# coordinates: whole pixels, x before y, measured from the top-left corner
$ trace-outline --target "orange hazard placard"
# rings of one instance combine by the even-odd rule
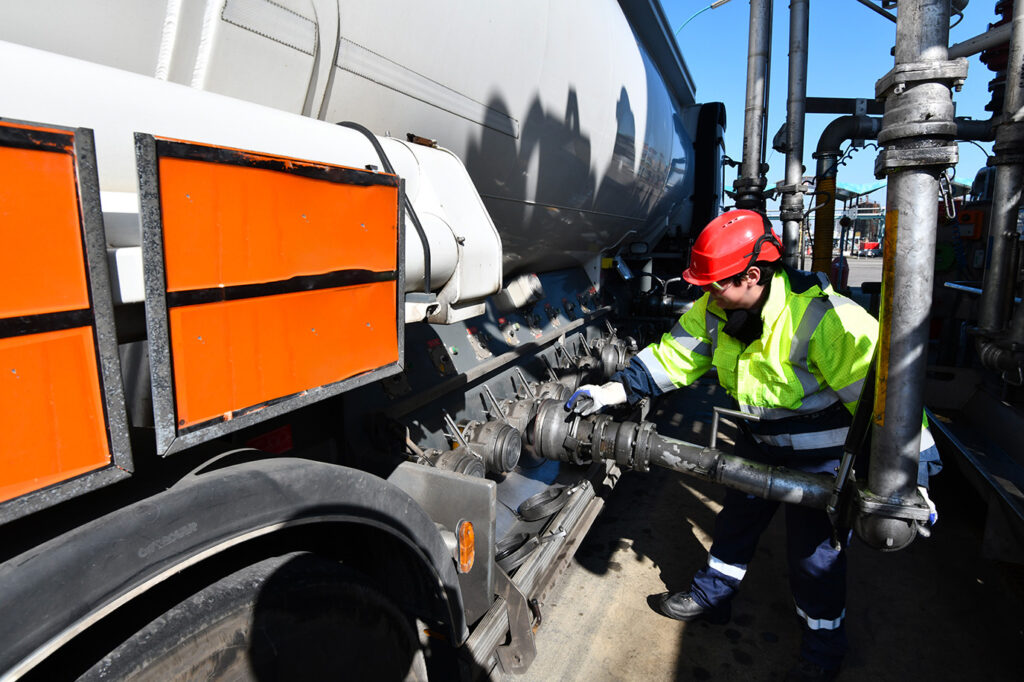
[[[92,328],[86,327],[0,339],[0,486],[0,502],[110,464],[100,387],[97,372]]]
[[[167,357],[151,356],[155,371],[168,374],[169,394],[155,397],[159,443],[166,453],[185,442],[196,442],[262,419],[267,408],[324,397],[352,380],[400,363],[399,328],[402,318],[399,306],[400,184],[394,175],[139,135],[142,159],[151,151],[152,176],[140,167],[140,183],[157,182],[159,222],[144,223],[145,242],[160,245],[150,258],[164,264],[161,282],[166,308],[166,329],[160,329],[161,319],[151,322],[150,336],[167,334]]]
[[[281,171],[176,158],[160,159],[161,204],[167,283],[169,292],[279,281],[298,276],[353,269],[380,271],[396,269],[396,187],[381,185],[360,186],[294,175]]]
[[[76,182],[72,156],[48,150],[0,147],[0,214],[2,218],[3,241],[0,250],[0,317],[28,315],[89,307],[88,303]]]
[[[172,347],[179,427],[186,427],[218,417],[230,419],[234,411],[320,386],[337,382],[395,361],[398,355],[394,310],[395,282],[380,283],[174,308],[170,310]]]
[[[77,172],[76,132],[70,130],[0,121],[0,503],[109,466],[114,459],[108,428],[94,310],[90,298],[86,237],[82,214],[82,187]],[[63,496],[50,494],[48,499],[59,500]]]

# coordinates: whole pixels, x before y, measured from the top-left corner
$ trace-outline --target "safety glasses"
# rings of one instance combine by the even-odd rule
[[[732,278],[728,278],[720,281],[713,281],[706,285],[703,285],[702,289],[709,290],[714,290],[718,292],[724,291],[732,282]]]

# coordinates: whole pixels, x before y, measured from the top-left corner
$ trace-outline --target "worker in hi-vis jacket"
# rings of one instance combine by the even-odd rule
[[[792,270],[781,265],[783,249],[764,214],[749,210],[733,210],[713,219],[699,235],[683,278],[706,292],[661,340],[646,347],[607,384],[582,386],[567,403],[567,408],[585,414],[689,385],[714,366],[721,386],[739,403],[739,409],[760,419],[744,423],[738,449],[749,459],[811,473],[834,474],[878,337],[878,322],[855,302],[835,292],[824,275]],[[834,679],[848,646],[844,627],[847,532],[839,550],[833,546],[833,527],[825,511],[786,504],[787,547],[792,594],[803,631],[800,659],[786,679]],[[663,615],[685,621],[701,620],[721,624],[730,620],[731,604],[762,534],[780,504],[730,489],[716,520],[707,564],[696,573],[688,591],[658,595],[656,604]],[[929,430],[923,427],[918,483],[927,501],[928,478],[942,467]]]

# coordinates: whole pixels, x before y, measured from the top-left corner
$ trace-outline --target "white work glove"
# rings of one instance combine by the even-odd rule
[[[566,409],[582,416],[591,415],[608,406],[619,405],[627,402],[626,390],[622,383],[615,381],[599,385],[582,385],[569,399],[565,405]]]
[[[937,521],[938,515],[936,506],[929,496],[927,488],[923,486],[918,486],[918,490],[929,510],[929,518],[926,524],[919,524],[918,531],[923,537],[930,537],[931,529]]]

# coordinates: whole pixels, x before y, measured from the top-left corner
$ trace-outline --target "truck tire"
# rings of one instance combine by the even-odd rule
[[[330,679],[387,680],[427,680],[427,672],[412,622],[361,574],[337,562],[310,553],[298,552],[261,561],[227,576],[167,611],[107,655],[79,679],[88,681],[115,680],[169,681],[174,680],[307,680]]]

